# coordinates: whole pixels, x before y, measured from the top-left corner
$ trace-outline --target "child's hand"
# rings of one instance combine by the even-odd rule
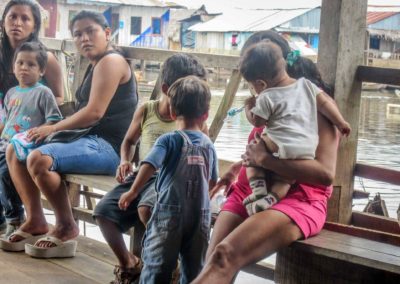
[[[255,96],[251,96],[249,97],[245,100],[244,105],[251,109],[252,108],[255,106],[256,102],[256,98]]]
[[[117,170],[115,179],[120,183],[123,183],[127,175],[133,171],[133,167],[131,162],[127,161],[122,161],[118,167]]]
[[[345,121],[345,122],[342,123],[339,127],[339,129],[342,134],[343,135],[347,137],[348,137],[351,131],[351,128],[349,123]]]
[[[212,199],[217,192],[223,187],[225,187],[224,190],[224,194],[225,196],[228,192],[232,183],[233,183],[235,179],[235,175],[229,171],[223,175],[218,181],[216,184],[209,192],[210,199]]]
[[[133,191],[129,190],[129,191],[122,194],[118,203],[119,208],[122,210],[126,210],[129,206],[131,202],[135,199],[136,199],[137,195]]]

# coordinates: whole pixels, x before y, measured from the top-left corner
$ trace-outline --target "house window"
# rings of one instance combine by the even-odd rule
[[[370,40],[370,49],[374,49],[379,50],[380,48],[380,39],[376,37],[371,37]]]
[[[131,25],[130,34],[133,35],[139,35],[141,34],[141,30],[142,18],[140,17],[131,17]]]
[[[153,34],[158,35],[162,34],[161,33],[161,18],[152,18],[152,28]]]

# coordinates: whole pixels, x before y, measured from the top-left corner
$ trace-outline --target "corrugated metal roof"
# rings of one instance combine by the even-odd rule
[[[373,24],[382,20],[390,17],[398,13],[396,12],[368,12],[367,15],[367,25]]]
[[[204,4],[206,8],[209,13],[216,13],[225,12],[227,8],[237,8],[251,10],[267,10],[282,9],[280,10],[289,9],[295,9],[314,8],[321,5],[321,0],[282,0],[276,1],[266,0],[262,1],[258,0],[171,0],[171,1],[189,8],[198,8]]]
[[[223,14],[205,23],[200,23],[190,27],[190,30],[198,32],[221,32],[238,31],[242,32],[247,31],[252,32],[271,29],[287,22],[313,9],[314,8],[309,8],[305,9],[281,10],[249,10],[235,9],[225,10]]]
[[[88,2],[92,5],[97,5],[95,4],[104,5],[125,5],[140,6],[159,7],[163,7],[170,6],[161,1],[155,0],[67,0],[67,3],[72,4],[88,4]]]

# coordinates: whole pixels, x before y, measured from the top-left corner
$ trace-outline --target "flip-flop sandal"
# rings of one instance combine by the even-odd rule
[[[30,244],[25,244],[25,253],[35,258],[61,258],[74,257],[76,253],[77,244],[77,240],[69,240],[64,242],[57,238],[52,236],[44,236],[46,237],[40,238],[36,241],[34,245]],[[36,246],[41,242],[49,242],[54,244],[56,246],[50,247],[40,247]]]
[[[45,235],[33,235],[31,234],[18,229],[9,236],[8,238],[0,240],[0,248],[6,251],[10,251],[15,252],[24,251],[25,249],[25,245],[27,244],[31,244],[35,243],[38,239],[42,238]],[[19,236],[23,238],[22,240],[15,242],[11,242],[10,239],[14,236]]]

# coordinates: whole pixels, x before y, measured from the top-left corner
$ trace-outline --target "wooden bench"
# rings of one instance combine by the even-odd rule
[[[278,253],[275,268],[275,281],[278,283],[400,283],[400,235],[393,235],[393,244],[384,243],[330,230],[324,229],[319,235],[302,241],[298,241]],[[350,228],[351,226],[339,225]]]
[[[92,216],[93,211],[96,205],[96,201],[104,196],[104,194],[112,190],[118,183],[113,176],[92,175],[68,174],[63,176],[63,180],[67,185],[67,189],[74,217],[76,221],[80,220],[86,222],[97,225]],[[130,235],[130,250],[136,255],[141,255],[141,242],[144,232],[144,227],[140,221],[127,233]],[[47,209],[52,210],[51,206],[43,196],[42,201],[43,207]],[[93,189],[101,190],[101,192],[94,192]]]

